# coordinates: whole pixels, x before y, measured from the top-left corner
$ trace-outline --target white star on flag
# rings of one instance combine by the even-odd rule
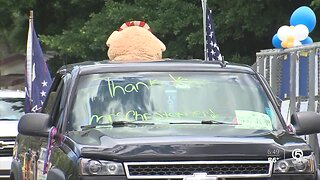
[[[217,53],[212,49],[210,53],[213,55],[215,55]]]
[[[209,37],[212,38],[213,36],[213,32],[210,32],[210,33]]]
[[[46,87],[48,83],[49,82],[47,82],[44,80],[43,79],[42,86],[45,87]]]
[[[45,97],[46,95],[46,93],[43,89],[40,93],[42,97]]]

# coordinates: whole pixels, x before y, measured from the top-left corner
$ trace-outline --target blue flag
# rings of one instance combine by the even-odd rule
[[[213,22],[211,10],[210,11],[207,7],[206,12],[206,38],[207,56],[209,61],[217,60],[221,61],[222,59],[222,58],[219,47],[218,47],[216,38],[214,30],[214,24]]]
[[[26,88],[25,109],[25,113],[36,112],[40,112],[43,104],[47,96],[49,90],[52,83],[52,80],[46,64],[42,50],[38,39],[35,31],[33,27],[33,20],[31,17],[29,21],[29,26],[27,46],[27,56],[25,66],[25,80]]]

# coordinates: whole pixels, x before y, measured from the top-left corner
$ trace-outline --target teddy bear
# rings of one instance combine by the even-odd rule
[[[166,51],[166,46],[156,36],[152,34],[151,30],[147,23],[140,21],[131,21],[125,23],[120,27],[118,31],[114,31],[109,37],[106,42],[106,44],[109,48],[107,53],[110,60],[117,61],[154,61],[162,59],[162,52]]]

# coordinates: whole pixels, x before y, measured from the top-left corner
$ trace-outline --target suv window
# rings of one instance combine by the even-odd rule
[[[193,123],[205,121],[220,122],[231,124],[225,128],[238,129],[239,133],[250,134],[256,132],[277,130],[278,129],[283,129],[273,106],[269,100],[260,84],[254,75],[242,73],[211,72],[140,72],[138,73],[112,73],[85,75],[81,77],[78,85],[73,107],[71,113],[71,126],[68,130],[81,130],[81,126],[92,124],[109,123],[116,121],[139,121],[168,124],[179,123]]]
[[[50,125],[55,126],[57,125],[59,118],[61,112],[59,111],[61,98],[62,88],[64,84],[63,79],[60,75],[57,75],[57,76],[54,80],[51,86],[50,91],[47,97],[43,107],[42,112],[46,113],[51,115],[51,118]]]
[[[24,98],[14,97],[0,97],[0,120],[9,120],[18,121],[20,118],[24,113]]]

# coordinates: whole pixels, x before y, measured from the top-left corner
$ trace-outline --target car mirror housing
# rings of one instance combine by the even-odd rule
[[[318,113],[309,111],[307,112],[303,112],[293,113],[291,117],[291,123],[295,129],[297,135],[305,135],[317,133],[320,133],[320,116]]]
[[[37,136],[44,137],[48,136],[49,128],[49,116],[48,114],[40,113],[29,113],[22,116],[18,124],[18,131],[20,134],[32,136]]]

